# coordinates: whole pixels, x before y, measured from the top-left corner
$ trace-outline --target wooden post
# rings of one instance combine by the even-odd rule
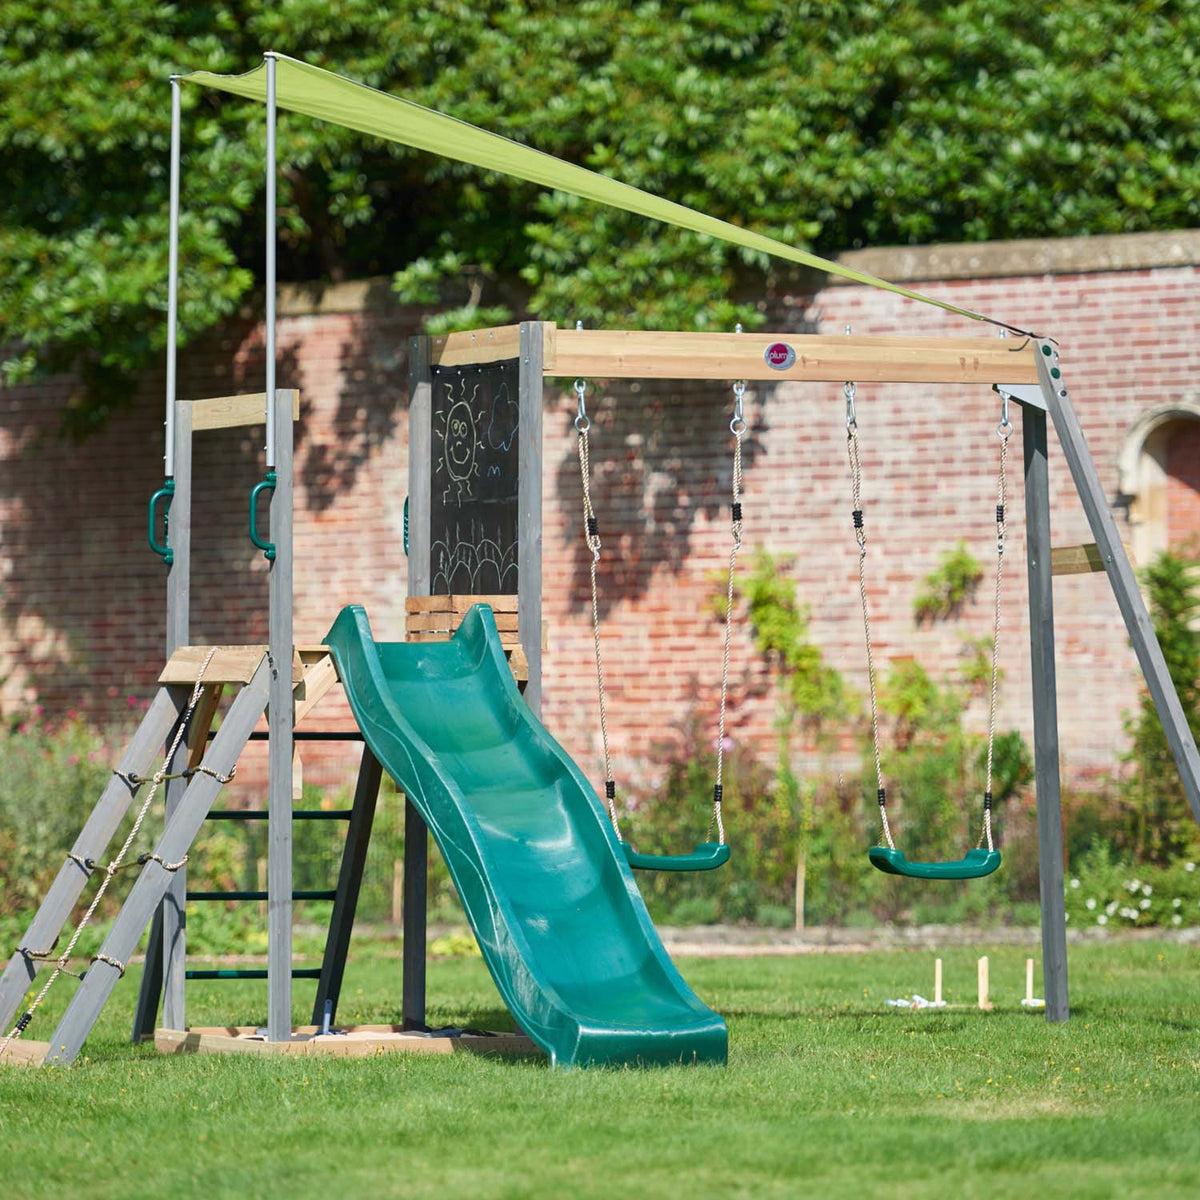
[[[175,402],[175,493],[171,501],[169,544],[174,554],[168,577],[167,658],[179,647],[190,644],[190,561],[193,445],[191,405]],[[186,870],[185,866],[172,875],[162,907],[162,1022],[165,1028],[180,1030],[186,1029],[185,997],[186,945]],[[177,809],[186,787],[186,779],[167,780],[165,791],[165,819],[169,822]],[[182,743],[170,767],[171,773],[180,773],[188,760],[187,745]],[[153,1027],[153,1013],[145,1013],[149,1018]]]
[[[1047,455],[1047,421],[1045,413],[1026,404],[1022,414],[1025,484],[1027,563],[1031,653],[1031,667],[1043,968],[1046,993],[1046,1020],[1056,1022],[1068,1020],[1069,1008],[1065,903],[1063,885],[1063,837],[1061,812],[1049,490]]]
[[[528,678],[524,692],[525,701],[536,717],[541,715],[542,683],[542,454],[544,325],[539,322],[525,322],[520,328],[518,436],[519,440],[518,529],[518,631],[528,662]]]
[[[934,1001],[935,1005],[941,1005],[943,1000],[943,962],[940,957],[935,959],[934,986]]]
[[[1027,958],[1025,966],[1025,1000],[1028,1005],[1032,1005],[1034,999],[1033,992],[1034,964],[1032,958]]]
[[[338,1002],[371,833],[382,773],[380,764],[370,749],[364,744],[358,779],[343,854],[313,1013],[313,1024],[320,1025],[323,1021],[325,1001],[332,1001],[330,1021],[336,1018]]]
[[[404,875],[402,859],[396,858],[393,864],[392,895],[391,918],[392,924],[399,931],[402,922],[403,908],[403,881]]]
[[[274,1043],[291,1038],[293,839],[292,816],[292,778],[294,747],[293,652],[293,391],[280,389],[276,392],[273,417],[276,480],[270,503],[270,540],[276,548],[269,570],[269,644],[270,684],[268,764],[268,1039]]]
[[[403,1028],[424,1028],[426,1000],[427,875],[428,861],[428,831],[422,817],[410,800],[405,798],[405,840],[404,855],[402,1020]]]
[[[993,1007],[989,997],[989,960],[987,956],[979,957],[977,968],[978,1006],[981,1011],[990,1011]]]

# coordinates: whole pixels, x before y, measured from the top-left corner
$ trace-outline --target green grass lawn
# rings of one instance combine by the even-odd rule
[[[86,1062],[73,1070],[0,1069],[0,1154],[5,1196],[366,1196],[692,1196],[1030,1196],[1034,1193],[1106,1197],[1200,1195],[1200,954],[1165,942],[1072,948],[1073,1021],[1056,1028],[1021,1010],[1024,950],[991,949],[994,1013],[965,1008],[922,1013],[883,1010],[885,997],[932,990],[932,955],[918,952],[682,961],[683,975],[730,1023],[729,1067],[551,1072],[544,1061],[397,1055],[359,1061],[160,1056],[125,1041],[138,982],[132,970],[86,1049]],[[476,958],[430,963],[431,1020],[511,1028],[485,969]],[[341,1019],[384,1022],[398,1017],[399,962],[360,950],[348,969]],[[191,984],[189,1017],[197,1024],[264,1019],[265,984]],[[975,949],[945,952],[947,1000],[974,1001]],[[30,1036],[46,1038],[73,982],[64,979]],[[313,984],[297,984],[296,1022],[307,1021]]]

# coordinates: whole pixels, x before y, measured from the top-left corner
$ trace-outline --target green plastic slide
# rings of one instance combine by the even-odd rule
[[[727,1048],[726,1024],[691,991],[670,960],[653,926],[628,864],[599,800],[583,774],[528,709],[512,679],[490,609],[474,606],[450,642],[376,644],[361,606],[343,609],[327,638],[354,715],[369,747],[422,814],[443,855],[496,985],[518,1024],[556,1065],[725,1063]]]

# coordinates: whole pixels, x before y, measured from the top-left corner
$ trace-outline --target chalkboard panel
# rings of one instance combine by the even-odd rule
[[[432,368],[430,594],[516,594],[518,590],[518,486],[519,482],[518,361],[514,359],[488,364]]]

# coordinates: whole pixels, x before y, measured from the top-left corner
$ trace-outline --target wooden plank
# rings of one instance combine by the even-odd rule
[[[524,692],[525,701],[535,717],[541,715],[542,617],[542,544],[543,540],[542,499],[543,460],[542,441],[543,404],[543,334],[540,322],[528,322],[521,325],[521,351],[519,363],[519,410],[518,589],[518,608],[520,640],[527,658],[527,677]]]
[[[264,425],[266,409],[266,392],[207,398],[179,403],[190,411],[193,429],[197,431]],[[292,421],[298,420],[300,415],[300,392],[292,389]]]
[[[521,683],[528,682],[528,660],[522,647],[518,646],[509,651],[509,665],[516,682]]]
[[[517,357],[519,352],[519,325],[508,325],[461,332],[430,338],[430,364],[442,366],[466,365],[493,362]]]
[[[314,661],[305,664],[304,675],[300,683],[295,688],[294,695],[296,700],[295,721],[296,726],[311,712],[320,701],[338,682],[336,667],[332,655],[326,652],[322,654]],[[305,657],[302,653],[302,663]]]
[[[581,330],[557,329],[555,364],[543,368],[547,375],[622,378],[779,380],[936,383],[1025,384],[1038,381],[1032,341],[980,337],[934,338]],[[794,352],[795,362],[781,370],[768,365],[766,355],[770,345],[786,345]]]
[[[47,1064],[70,1064],[76,1057],[122,973],[119,968],[99,958],[92,963],[70,1001],[64,1015],[51,1038]],[[127,964],[165,894],[172,874],[153,858],[144,865],[105,938],[101,951],[108,959]],[[252,680],[235,699],[204,761],[218,775],[228,775],[268,703],[268,668],[265,660]],[[193,776],[175,813],[154,846],[153,854],[167,863],[179,862],[187,853],[223,784],[212,775],[206,773]]]
[[[1092,532],[1105,563],[1107,574],[1140,666],[1172,753],[1194,817],[1200,823],[1200,756],[1168,670],[1132,566],[1125,553],[1111,509],[1057,363],[1057,353],[1051,341],[1039,340],[1037,362],[1044,395],[1054,426]],[[1049,1018],[1052,988],[1048,978],[1044,981]]]
[[[465,614],[454,613],[446,614],[424,613],[411,613],[406,616],[406,630],[412,632],[435,631],[452,631],[457,629],[461,624]],[[494,621],[499,632],[517,633],[518,615],[514,612],[509,613],[493,613]]]
[[[286,1040],[291,1030],[293,845],[292,790],[295,745],[293,737],[295,709],[292,692],[302,669],[294,644],[293,549],[293,432],[291,392],[279,388],[273,408],[276,486],[270,493],[270,540],[277,550],[268,574],[270,663],[293,663],[293,674],[277,669],[271,673],[268,719],[268,878],[267,882],[268,970],[267,1024],[271,1041]]]
[[[363,875],[382,775],[381,765],[368,746],[364,745],[352,808],[339,873],[313,1013],[313,1022],[319,1025],[323,1019],[326,999],[332,1002],[331,1021],[335,1021],[346,961]]]
[[[1043,411],[1025,407],[1022,414],[1032,692],[1043,968],[1046,990],[1046,1013],[1048,1021],[1061,1022],[1069,1018],[1069,1001],[1063,868],[1061,800],[1054,627],[1047,417]]]
[[[91,874],[76,861],[91,859],[99,862],[131,805],[133,793],[125,781],[114,772],[70,850],[74,858],[66,858],[18,946],[43,953],[55,947]],[[160,687],[116,766],[121,773],[149,776],[161,760],[164,744],[186,702],[180,690]],[[0,978],[0,1024],[7,1033],[27,990],[43,964],[14,951]]]
[[[1051,569],[1054,576],[1101,572],[1107,570],[1103,555],[1098,545],[1093,543],[1079,545],[1053,548],[1051,552]],[[1132,564],[1133,558],[1129,545],[1122,543],[1124,549]]]
[[[463,615],[476,604],[485,604],[492,608],[494,613],[516,613],[518,609],[518,596],[509,595],[425,596],[410,596],[406,598],[406,611],[410,613],[451,613]]]
[[[335,1034],[322,1035],[318,1026],[305,1026],[294,1030],[287,1041],[271,1042],[263,1040],[254,1026],[198,1027],[185,1032],[163,1029],[155,1031],[155,1049],[164,1054],[241,1054],[255,1056],[287,1055],[291,1056],[374,1057],[387,1053],[506,1055],[535,1055],[541,1053],[531,1039],[519,1034],[503,1033],[487,1036],[471,1034],[441,1037],[422,1036],[400,1026],[363,1025],[343,1027]]]
[[[265,645],[234,646],[218,646],[204,674],[206,682],[228,684],[245,684],[253,677],[267,651]],[[158,678],[161,684],[194,684],[211,647],[206,645],[185,645],[175,649]]]
[[[451,641],[452,633],[448,631],[418,631],[406,634],[406,641],[412,643],[437,643]],[[521,634],[512,632],[502,632],[499,634],[501,645],[505,650],[516,648],[522,645]]]

